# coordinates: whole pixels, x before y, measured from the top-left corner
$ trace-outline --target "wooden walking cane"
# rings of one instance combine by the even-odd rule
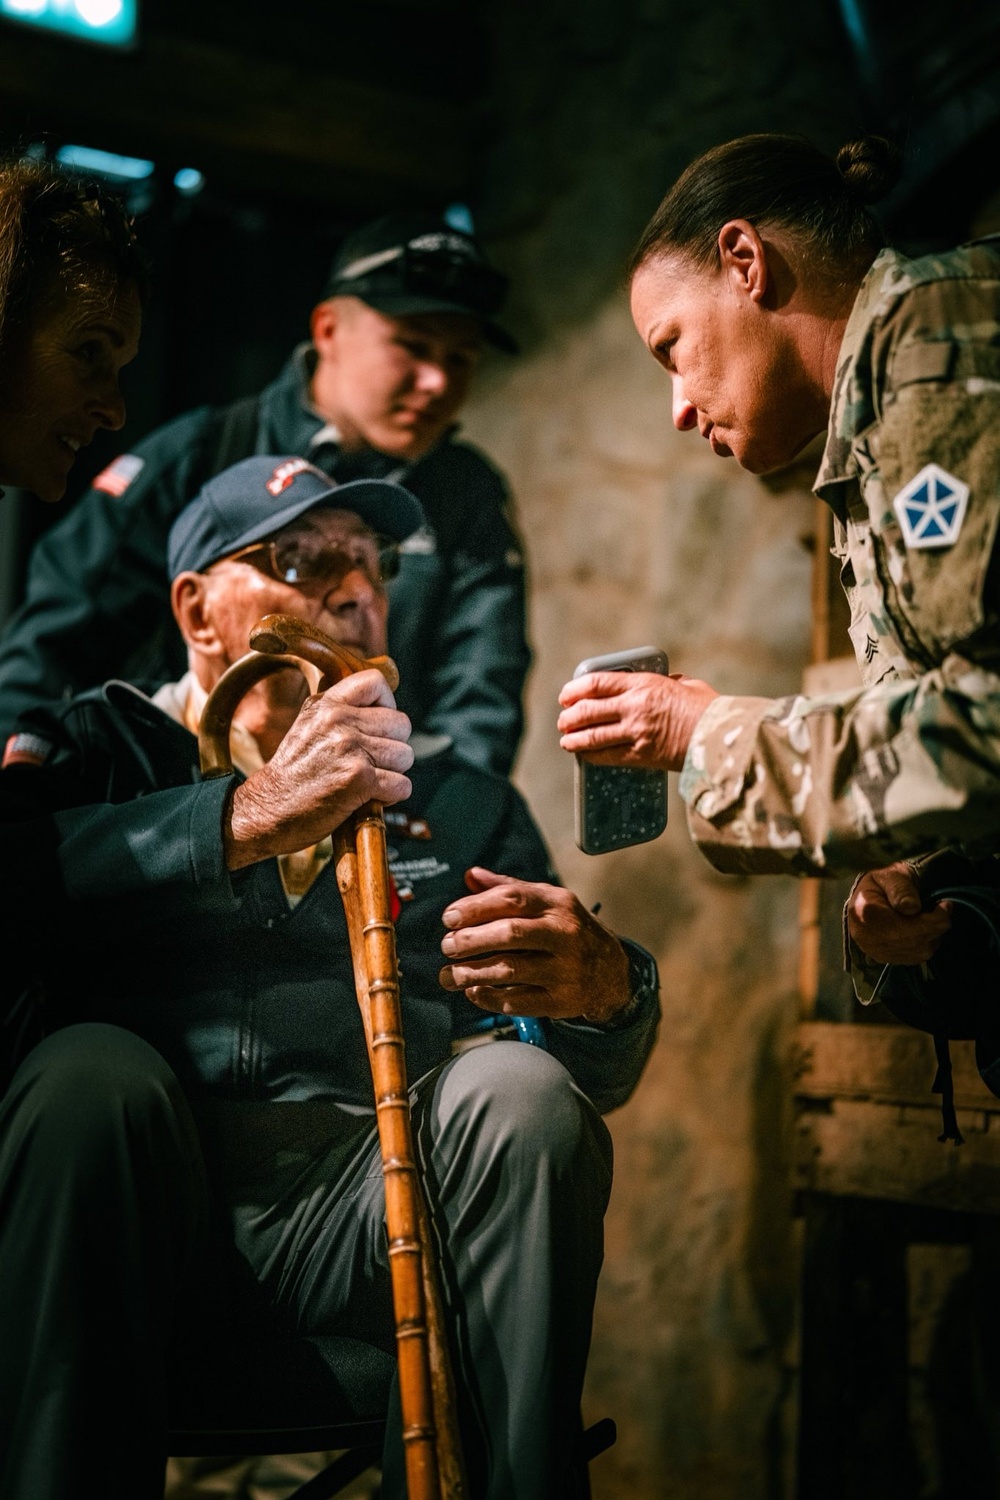
[[[408,1500],[465,1500],[466,1491],[455,1409],[454,1387],[432,1247],[430,1219],[418,1174],[407,1085],[384,821],[380,804],[370,801],[333,834],[337,876],[348,928],[357,995],[364,1026],[373,1081],[384,1179],[391,1279],[395,1319]],[[381,671],[393,690],[399,684],[395,664],[386,656],[363,661],[312,625],[288,615],[270,615],[261,620],[250,636],[251,652],[230,667],[213,689],[203,712],[198,740],[202,771],[206,779],[233,771],[229,742],[232,719],[240,701],[254,684],[277,671],[309,662],[330,682],[372,666]]]

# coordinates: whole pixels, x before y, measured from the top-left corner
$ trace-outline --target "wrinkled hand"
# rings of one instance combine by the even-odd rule
[[[271,856],[302,849],[321,840],[370,798],[387,805],[409,797],[412,786],[405,774],[414,761],[409,743],[410,723],[406,715],[396,709],[392,694],[380,671],[369,670],[352,675],[323,692],[308,698],[270,761],[234,791],[224,835],[226,861],[230,871]]]
[[[616,937],[592,916],[571,892],[549,884],[525,882],[475,866],[465,876],[471,894],[452,903],[442,915],[448,931],[440,947],[450,962],[440,971],[440,982],[446,990],[464,990],[470,1001],[487,1011],[558,1018],[581,1017],[596,1024],[606,1022],[631,999],[626,951]]]
[[[908,965],[923,964],[932,957],[952,923],[952,904],[943,900],[927,911],[921,910],[921,898],[911,870],[905,862],[897,862],[885,868],[866,873],[857,884],[850,900],[847,918],[849,935],[858,948],[875,962]]]
[[[584,759],[595,764],[630,766],[646,769],[681,770],[696,723],[717,693],[705,682],[678,674],[596,672],[569,681],[558,697],[563,710],[558,719],[561,749],[584,754]]]

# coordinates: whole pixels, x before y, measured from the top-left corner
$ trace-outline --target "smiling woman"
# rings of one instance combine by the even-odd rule
[[[27,161],[0,163],[0,483],[21,486],[49,502],[61,499],[76,455],[102,427],[117,429],[124,422],[124,407],[118,383],[120,371],[137,351],[146,279],[130,220],[118,202],[95,186],[72,181],[43,164]]]

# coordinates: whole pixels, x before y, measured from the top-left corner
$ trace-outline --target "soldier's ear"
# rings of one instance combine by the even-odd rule
[[[726,222],[720,231],[717,242],[721,268],[734,290],[756,302],[762,302],[767,289],[769,274],[765,247],[756,229],[749,221],[737,219]]]
[[[215,656],[223,654],[223,647],[216,628],[211,608],[207,575],[188,571],[177,576],[171,584],[171,606],[179,629],[188,647],[206,655]]]
[[[341,320],[342,310],[342,300],[335,298],[331,298],[319,304],[313,309],[310,320],[310,332],[313,343],[321,357],[330,352]]]

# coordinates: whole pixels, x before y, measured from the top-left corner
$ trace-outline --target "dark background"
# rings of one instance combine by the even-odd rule
[[[511,475],[532,568],[534,667],[520,777],[570,885],[656,952],[665,979],[662,1042],[633,1104],[612,1119],[618,1167],[591,1369],[593,1416],[614,1415],[621,1435],[596,1479],[613,1500],[777,1500],[793,1448],[795,1264],[787,1185],[789,995],[781,989],[795,948],[795,890],[777,881],[736,882],[716,875],[689,845],[679,816],[662,844],[596,862],[573,857],[568,770],[551,736],[551,704],[573,662],[600,649],[662,639],[676,663],[728,690],[780,694],[797,687],[808,633],[807,582],[782,545],[809,527],[808,474],[801,497],[759,494],[744,475],[693,452],[669,430],[666,396],[637,348],[620,292],[626,252],[673,176],[700,150],[748,130],[798,130],[829,150],[867,128],[891,134],[906,151],[906,175],[884,212],[892,240],[909,252],[949,246],[1000,223],[1000,8],[971,0],[705,0],[695,8],[664,0],[367,0],[351,5],[334,0],[154,0],[142,8],[137,49],[118,56],[0,20],[0,145],[89,146],[152,160],[154,176],[131,191],[155,274],[140,356],[125,378],[129,423],[80,457],[68,504],[100,467],[164,419],[199,402],[221,403],[260,388],[303,336],[336,242],[354,224],[400,205],[466,205],[498,263],[515,277],[507,321],[526,355],[488,368],[469,417],[474,434]],[[922,1440],[940,1479],[909,1485],[905,1451],[890,1452],[895,1488],[872,1476],[878,1500],[960,1500],[1000,1493],[995,1357],[997,1317],[950,1263],[935,1270],[924,1323],[954,1355],[925,1360]],[[66,510],[5,500],[0,527],[20,531],[9,580],[16,593],[31,539]],[[203,191],[187,198],[173,187],[178,168],[204,173]],[[683,538],[660,522],[671,515],[684,519]],[[947,1435],[928,1432],[945,1407]]]
[[[138,361],[124,376],[129,418],[123,433],[100,436],[75,467],[68,499],[71,504],[108,460],[169,416],[203,402],[220,403],[261,388],[305,334],[335,244],[352,225],[404,203],[443,209],[455,202],[467,205],[488,239],[492,225],[478,217],[486,175],[502,124],[494,96],[495,50],[486,12],[460,0],[370,0],[363,5],[302,0],[145,0],[137,48],[119,54],[0,19],[0,146],[55,150],[68,142],[151,159],[155,175],[127,189],[154,264],[154,289]],[[885,214],[893,240],[911,251],[947,246],[968,235],[999,181],[994,165],[1000,143],[1000,9],[969,0],[940,4],[811,0],[829,30],[832,13],[855,85],[854,112],[865,127],[891,134],[907,152],[907,171]],[[18,517],[14,594],[31,543],[60,513],[30,505]],[[677,138],[664,146],[664,181],[697,147]],[[205,186],[189,198],[172,185],[180,166],[202,171]],[[602,6],[582,6],[597,18]]]
[[[443,209],[474,187],[476,146],[482,134],[489,67],[486,35],[467,5],[435,0],[419,7],[405,3],[335,4],[304,0],[272,5],[256,0],[141,0],[137,48],[121,53],[0,18],[0,148],[55,152],[67,142],[154,161],[153,177],[123,185],[153,263],[153,289],[139,357],[122,377],[129,417],[122,432],[100,435],[76,464],[65,503],[55,510],[21,502],[17,517],[7,516],[17,555],[9,577],[16,603],[30,546],[66,509],[110,459],[171,415],[205,402],[220,404],[261,388],[304,337],[336,243],[353,225],[405,204]],[[204,173],[204,187],[193,197],[177,191],[173,176],[184,166]]]

